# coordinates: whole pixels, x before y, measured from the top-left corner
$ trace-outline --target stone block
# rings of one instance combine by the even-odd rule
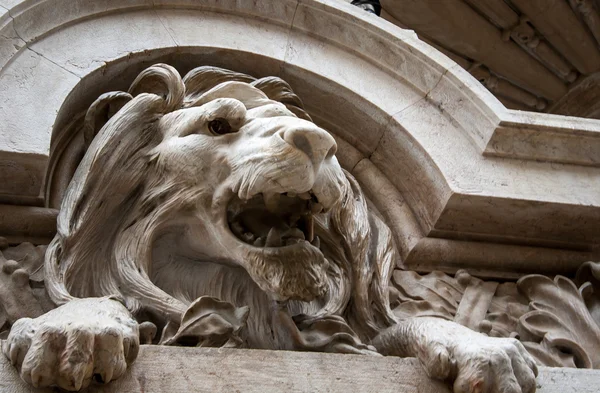
[[[448,393],[452,392],[445,384],[429,379],[416,359],[405,358],[280,351],[192,348],[155,346],[142,346],[137,360],[124,377],[105,386],[95,384],[88,389],[87,393],[180,392],[253,392],[260,393],[299,392],[341,392]],[[550,368],[541,367],[538,379],[537,393],[597,393],[600,382],[600,371]],[[53,389],[32,389],[23,382],[5,357],[0,355],[0,391],[7,393],[51,393]]]

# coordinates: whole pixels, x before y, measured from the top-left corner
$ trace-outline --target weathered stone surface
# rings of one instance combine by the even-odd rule
[[[80,127],[84,154],[63,195],[57,233],[45,252],[43,281],[51,300],[59,307],[45,313],[28,286],[28,270],[19,271],[20,262],[7,260],[3,267],[3,304],[10,330],[3,352],[20,371],[21,378],[35,387],[57,386],[76,391],[89,385],[96,374],[105,383],[120,377],[138,352],[138,324],[153,323],[153,330],[162,332],[157,344],[220,347],[234,347],[418,357],[432,378],[455,380],[456,393],[467,385],[484,383],[476,377],[482,369],[491,376],[485,383],[494,390],[515,389],[518,383],[528,393],[535,383],[535,361],[519,341],[509,337],[490,337],[469,329],[478,326],[494,293],[492,289],[480,302],[464,302],[463,308],[479,308],[469,322],[462,316],[455,322],[439,318],[397,318],[389,303],[390,277],[400,263],[389,227],[370,209],[359,184],[336,161],[336,140],[310,120],[300,100],[285,81],[274,76],[259,78],[212,66],[198,66],[183,76],[171,65],[157,63],[141,72],[127,91],[104,93],[90,106]],[[475,301],[479,287],[473,287],[464,296]],[[482,286],[496,288],[494,282]]]
[[[157,346],[141,346],[139,358],[122,379],[105,386],[94,385],[88,389],[88,393],[110,393],[169,392],[176,393],[199,392],[248,392],[265,393],[296,392],[371,392],[440,393],[451,392],[446,385],[429,379],[416,359],[388,357],[369,357],[357,355],[345,355],[280,351],[162,347]],[[597,393],[597,388],[600,384],[600,371],[550,368],[541,367],[537,383],[537,393]],[[23,382],[5,357],[0,357],[0,390],[4,393],[51,393],[54,389],[32,389]]]
[[[501,122],[488,142],[484,154],[484,155],[517,158],[539,161],[550,161],[587,166],[600,167],[600,133],[598,129],[598,120],[552,115],[546,115],[542,121],[530,112],[511,111]],[[598,100],[594,97],[587,97],[586,104],[576,105],[583,110],[597,104]],[[574,88],[571,93],[577,94]],[[593,90],[588,92],[592,94]]]
[[[82,77],[100,68],[105,67],[107,63],[124,56],[133,56],[134,54],[177,45],[163,25],[156,12],[152,10],[145,10],[125,13],[117,15],[100,16],[91,20],[87,23],[76,23],[62,29],[54,34],[30,44],[31,49],[38,53],[42,53],[44,57],[73,74]],[[70,50],[74,45],[78,47],[76,51]]]
[[[548,247],[571,257],[565,267],[594,257],[589,251],[597,236],[600,208],[597,171],[600,127],[594,122],[558,120],[554,117],[506,110],[483,86],[441,53],[416,38],[415,34],[337,0],[286,1],[267,5],[250,1],[197,2],[180,0],[144,1],[64,2],[48,0],[31,2],[5,1],[0,29],[1,63],[2,99],[7,101],[0,112],[0,188],[0,200],[6,203],[44,203],[41,197],[53,186],[52,158],[71,137],[62,133],[101,92],[126,86],[143,66],[167,59],[185,72],[198,64],[214,64],[258,76],[281,75],[305,101],[308,112],[338,139],[340,160],[350,172],[372,164],[370,185],[389,184],[395,200],[403,200],[417,225],[406,231],[391,226],[406,258],[423,237],[432,236],[475,243],[483,241],[542,249]],[[374,207],[385,212],[387,198],[373,198]],[[473,262],[487,269],[488,261],[472,253]],[[564,250],[576,248],[587,255],[583,259]],[[38,105],[40,96],[47,96],[43,107]],[[524,270],[537,268],[524,261]],[[560,273],[569,274],[574,271],[568,267]]]
[[[596,119],[600,117],[594,99],[598,94],[598,85],[592,82],[598,75],[600,67],[600,10],[595,0],[516,0],[509,2],[502,0],[469,0],[441,3],[435,0],[425,0],[417,2],[401,0],[381,0],[381,17],[401,27],[415,30],[419,37],[450,57],[476,78],[504,104],[512,109],[581,116]]]
[[[37,244],[48,244],[54,236],[56,232],[56,218],[58,211],[54,209],[49,209],[31,206],[21,206],[0,204],[0,234],[12,244],[18,244],[27,241]]]
[[[493,70],[497,70],[512,80],[528,89],[548,98],[556,99],[566,92],[566,88],[562,81],[537,61],[519,48],[515,42],[502,40],[502,31],[491,24],[464,2],[454,2],[440,3],[434,0],[428,0],[416,2],[383,0],[382,4],[385,10],[406,25],[422,34],[439,42],[444,42],[445,46],[458,53],[487,65]],[[473,42],[468,38],[473,36],[473,31],[477,31],[477,40]],[[454,40],[449,40],[445,37],[451,31],[453,35]],[[539,84],[533,82],[544,81]]]

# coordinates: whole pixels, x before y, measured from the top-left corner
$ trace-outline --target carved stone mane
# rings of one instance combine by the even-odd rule
[[[327,315],[348,315],[354,329],[363,337],[370,337],[393,322],[386,287],[396,260],[389,229],[375,217],[370,217],[363,194],[351,175],[341,171],[336,161],[331,164],[335,191],[328,183],[319,186],[329,212],[314,214],[315,234],[320,240],[320,251],[315,247],[286,254],[284,263],[291,264],[290,258],[302,259],[306,252],[311,259],[327,259],[320,265],[309,261],[286,282],[280,257],[256,261],[248,268],[250,275],[238,268],[216,264],[214,260],[207,260],[203,249],[195,255],[175,255],[170,245],[185,228],[185,220],[199,219],[209,228],[222,224],[206,217],[209,205],[197,197],[212,199],[216,188],[231,180],[230,176],[217,180],[216,174],[229,164],[229,158],[217,158],[207,138],[223,139],[228,136],[211,135],[200,141],[182,143],[177,149],[193,149],[194,159],[211,163],[198,178],[185,177],[173,170],[162,156],[161,147],[183,127],[178,110],[196,108],[203,110],[197,117],[205,117],[196,127],[206,127],[217,119],[224,119],[236,130],[246,125],[246,109],[275,119],[285,117],[310,121],[300,100],[283,80],[273,77],[258,79],[231,71],[212,67],[199,67],[188,73],[182,80],[176,70],[167,65],[157,65],[143,72],[133,83],[129,91],[103,94],[89,109],[84,130],[89,147],[64,198],[58,220],[58,234],[50,246],[46,259],[47,283],[52,299],[60,305],[74,297],[120,295],[133,313],[143,311],[169,315],[168,320],[178,323],[190,302],[203,295],[211,295],[240,306],[257,303],[252,309],[262,309],[270,301],[251,279],[272,271],[269,280],[255,279],[259,287],[277,298],[292,300],[289,307],[296,313],[317,317]],[[232,99],[244,104],[243,114],[218,113]],[[282,174],[290,184],[302,181],[303,173]],[[285,151],[277,159],[293,161],[295,152]],[[339,192],[340,204],[326,199],[334,192]],[[266,166],[264,177],[272,170],[267,162],[256,162],[256,166]],[[260,141],[251,137],[245,143],[261,148]],[[304,277],[312,284],[294,285]],[[312,189],[308,198],[316,199]],[[242,262],[229,260],[228,265]],[[236,282],[225,286],[222,281]],[[109,120],[106,113],[115,113]],[[250,327],[254,324],[251,312]]]
[[[60,307],[30,318],[14,318],[3,352],[19,370],[22,378],[36,387],[53,385],[76,391],[95,380],[106,382],[121,377],[136,357],[140,342],[168,345],[227,346],[320,351],[376,355],[417,356],[431,377],[454,382],[454,392],[534,392],[537,369],[535,360],[518,340],[509,337],[493,338],[443,318],[463,313],[463,302],[453,311],[453,299],[443,299],[450,307],[434,309],[429,301],[439,294],[472,294],[483,285],[476,279],[458,277],[458,284],[440,274],[422,278],[415,273],[395,271],[396,287],[388,287],[399,258],[389,229],[369,208],[357,181],[340,167],[336,157],[337,145],[333,136],[312,122],[288,84],[276,77],[258,79],[220,68],[198,67],[182,78],[173,67],[159,63],[141,72],[128,91],[102,94],[88,109],[82,133],[88,148],[65,193],[58,218],[57,234],[45,252],[44,283],[52,301]],[[11,264],[7,270],[23,285],[29,273]],[[487,320],[488,331],[504,327]],[[474,327],[479,321],[463,318],[463,324]],[[449,283],[455,291],[437,290]],[[390,293],[397,307],[391,312]]]

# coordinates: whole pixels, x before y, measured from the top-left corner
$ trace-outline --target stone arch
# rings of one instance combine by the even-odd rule
[[[69,145],[68,131],[80,112],[100,92],[125,86],[140,69],[158,60],[176,65],[182,71],[203,63],[226,67],[258,76],[277,75],[288,81],[304,100],[312,116],[339,139],[341,163],[359,179],[371,201],[392,227],[404,258],[413,268],[455,270],[455,264],[435,265],[438,256],[453,252],[463,258],[463,266],[493,274],[494,264],[483,252],[482,243],[509,244],[516,262],[509,270],[531,259],[526,253],[542,245],[547,250],[548,272],[572,271],[599,238],[600,196],[584,192],[586,187],[600,187],[596,169],[600,150],[599,125],[592,122],[579,124],[579,138],[567,138],[566,131],[574,126],[557,117],[508,110],[454,62],[416,38],[414,32],[403,30],[351,6],[327,0],[283,0],[275,2],[162,0],[150,2],[145,0],[92,2],[55,0],[32,0],[18,4],[3,15],[1,29],[6,39],[0,43],[0,76],[9,88],[0,94],[3,105],[0,119],[11,131],[0,134],[1,158],[31,175],[34,183],[28,197],[56,207],[51,195],[57,172],[73,170],[74,162],[56,165],[57,152]],[[538,138],[537,144],[515,143],[529,137]],[[568,141],[569,149],[547,148]],[[560,190],[552,177],[563,179]],[[574,153],[579,147],[590,154]],[[570,190],[581,190],[576,198]]]

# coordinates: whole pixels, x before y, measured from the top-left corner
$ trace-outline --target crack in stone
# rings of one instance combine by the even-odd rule
[[[47,57],[31,48],[30,46],[26,45],[26,48],[41,57],[60,68],[81,80],[83,78],[70,70],[52,60],[48,58]]]
[[[287,64],[288,55],[291,48],[290,41],[291,43],[291,33],[295,23],[296,17],[297,12],[300,5],[300,0],[296,1],[296,6],[293,14],[291,23],[288,30],[286,45],[283,60],[281,65],[279,69],[279,77],[283,77],[285,65]]]
[[[176,47],[180,47],[178,42],[171,33],[171,32],[166,26],[163,20],[160,16],[156,7],[156,5],[154,1],[152,1],[152,8],[157,18],[173,42]]]
[[[21,36],[17,28],[16,21],[10,10],[2,7],[8,11],[8,15],[11,19],[12,29],[16,35],[19,40],[23,43],[23,47],[18,50],[24,49],[29,50],[37,55],[53,64],[76,77],[81,80],[80,76],[74,73],[63,66],[50,59],[44,55],[31,48],[30,44]],[[6,63],[0,70],[1,71],[5,69],[15,58],[15,55],[19,52],[17,51]]]
[[[452,67],[445,69],[433,87],[421,98],[413,103],[402,109],[390,115],[387,121],[383,131],[375,147],[365,159],[371,159],[374,154],[379,148],[382,141],[389,131],[389,126],[395,117],[399,115],[405,111],[423,102],[424,101],[431,100],[429,96],[431,92],[435,90]],[[353,168],[352,171],[362,161],[361,159]],[[443,108],[439,108],[443,113]]]

